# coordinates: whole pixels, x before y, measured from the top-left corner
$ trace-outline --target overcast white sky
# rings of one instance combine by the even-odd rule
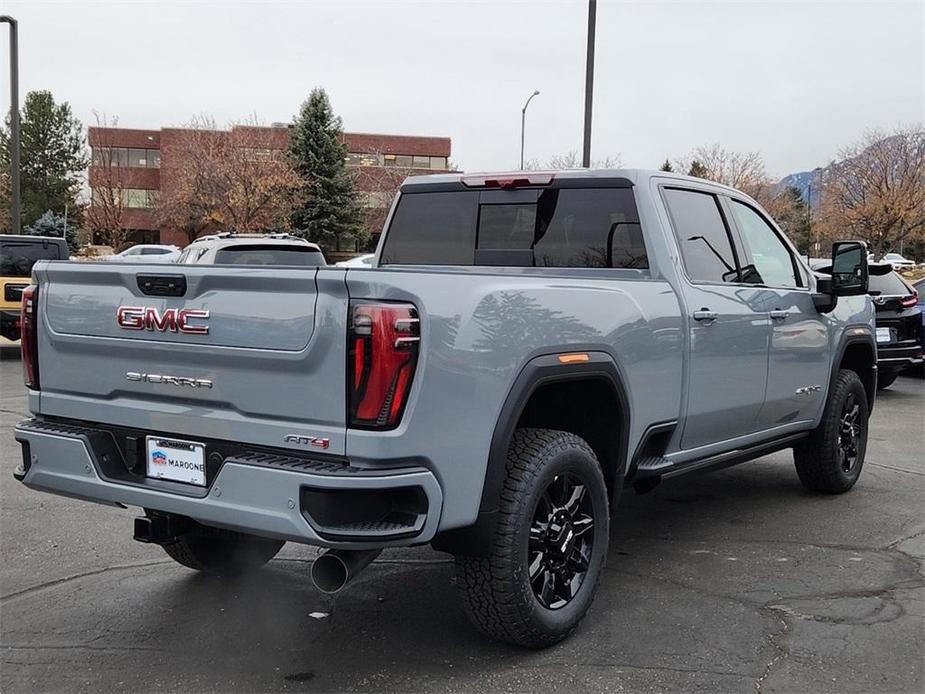
[[[222,124],[255,114],[265,123],[290,120],[313,85],[326,88],[346,130],[451,136],[455,164],[466,170],[515,168],[519,159],[520,109],[533,88],[542,91],[528,109],[526,157],[541,159],[581,148],[587,2],[583,0],[551,2],[472,1],[286,2],[60,2],[0,0],[0,13],[14,15],[20,22],[21,93],[42,88],[69,102],[85,124],[93,123],[93,109],[119,117],[121,126],[149,128],[179,125],[198,112],[212,114]],[[624,165],[653,168],[698,146],[718,141],[732,149],[761,151],[771,174],[782,175],[826,163],[867,128],[888,128],[925,119],[925,0],[848,2],[599,0],[592,157],[619,154]],[[7,35],[4,27],[0,41],[0,105],[8,110]]]

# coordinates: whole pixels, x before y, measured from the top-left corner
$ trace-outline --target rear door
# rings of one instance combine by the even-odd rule
[[[662,190],[683,262],[685,285],[683,292],[688,312],[690,355],[688,373],[687,415],[681,442],[682,448],[689,449],[726,440],[753,432],[764,399],[767,382],[767,363],[770,334],[769,318],[759,291],[741,283],[730,231],[718,196],[709,191],[665,186]]]
[[[211,266],[118,265],[87,263],[51,263],[38,269],[41,328],[39,337],[40,411],[45,414],[147,429],[166,434],[179,434],[280,447],[297,447],[286,436],[326,440],[328,453],[343,453],[345,429],[345,347],[347,300],[343,271],[285,267],[261,268],[226,268]]]

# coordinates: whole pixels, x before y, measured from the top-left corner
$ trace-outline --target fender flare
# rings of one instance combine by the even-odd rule
[[[626,471],[630,413],[629,400],[623,378],[615,361],[609,353],[589,351],[587,362],[561,363],[558,358],[561,353],[541,355],[528,361],[520,371],[509,391],[501,410],[493,432],[481,495],[478,517],[472,526],[446,531],[437,535],[432,543],[435,549],[473,556],[483,555],[488,552],[506,472],[507,452],[518,421],[531,397],[540,387],[557,382],[587,380],[599,380],[608,384],[618,402],[619,414],[617,423],[620,445],[618,449],[611,500],[611,509],[616,505],[623,487],[622,478]]]
[[[849,327],[840,335],[838,345],[835,350],[830,370],[830,376],[826,396],[830,392],[834,383],[848,347],[857,344],[862,344],[869,347],[873,356],[871,367],[872,378],[866,379],[862,376],[868,401],[869,411],[873,411],[876,395],[877,373],[877,349],[876,342],[868,327]]]

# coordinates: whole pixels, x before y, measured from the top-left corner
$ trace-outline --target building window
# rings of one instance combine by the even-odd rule
[[[348,153],[345,160],[348,166],[378,166],[382,165],[382,161],[377,153]]]
[[[138,189],[123,189],[122,194],[122,203],[125,208],[152,208],[156,202],[157,196],[157,191]]]
[[[382,157],[384,166],[408,168],[420,169],[447,170],[447,157],[441,156],[387,154]]]
[[[94,165],[98,166],[154,168],[160,168],[160,149],[112,147],[94,147],[92,151],[92,160]]]

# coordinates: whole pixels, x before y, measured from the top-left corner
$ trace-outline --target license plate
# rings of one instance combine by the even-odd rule
[[[146,437],[147,460],[146,469],[148,477],[173,481],[201,486],[206,486],[205,461],[205,446],[201,443],[150,436]]]
[[[879,328],[879,326],[876,330],[876,337],[877,343],[888,343],[892,341],[891,335],[890,328]]]

